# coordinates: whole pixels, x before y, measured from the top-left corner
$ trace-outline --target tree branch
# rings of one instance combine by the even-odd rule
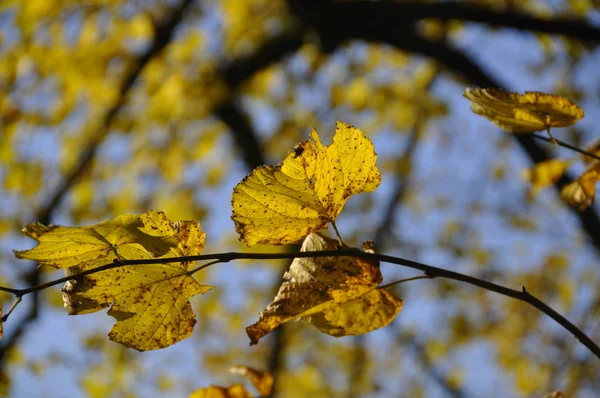
[[[398,257],[375,253],[364,252],[357,249],[341,249],[328,251],[285,253],[252,253],[234,252],[175,257],[129,260],[116,260],[111,263],[92,269],[27,288],[17,289],[6,287],[0,287],[0,290],[11,293],[18,297],[33,293],[69,281],[110,269],[126,266],[141,265],[163,264],[177,262],[186,262],[210,260],[218,260],[219,264],[241,259],[266,260],[304,258],[339,257],[353,257],[395,264],[419,270],[432,278],[446,278],[462,282],[528,303],[551,318],[560,325],[571,333],[596,356],[600,359],[600,347],[580,329],[560,314],[539,299],[529,293],[523,285],[521,290],[516,290],[481,279],[453,271]],[[197,270],[203,269],[200,266]]]
[[[359,1],[333,2],[330,7],[343,8],[364,18],[376,21],[386,20],[386,23],[402,26],[423,19],[430,18],[445,21],[455,20],[482,23],[487,25],[498,26],[526,31],[563,35],[571,38],[594,43],[600,43],[600,29],[590,24],[586,19],[562,18],[544,19],[511,10],[496,11],[489,8],[458,1],[426,3],[419,1],[401,1],[393,0]]]
[[[247,79],[259,71],[280,60],[287,54],[297,51],[303,43],[301,31],[292,30],[267,41],[255,52],[251,56],[237,60],[222,69],[221,73],[231,92],[235,92]],[[250,170],[266,164],[258,138],[247,118],[231,97],[216,108],[214,112],[229,128],[239,151],[243,154],[244,161]]]

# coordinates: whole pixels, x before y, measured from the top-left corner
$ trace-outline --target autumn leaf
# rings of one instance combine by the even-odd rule
[[[537,163],[534,167],[523,170],[522,178],[531,183],[531,188],[529,192],[529,196],[532,197],[538,194],[542,190],[552,185],[561,178],[572,162],[571,160],[553,159]]]
[[[553,391],[545,395],[544,396],[543,398],[565,398],[565,396],[562,392],[558,391]]]
[[[279,166],[261,166],[248,175],[234,188],[232,202],[233,212],[232,217],[241,240],[248,246],[258,243],[273,244],[296,243],[310,233],[319,230],[335,219],[342,209],[347,199],[354,194],[373,191],[378,187],[381,181],[381,175],[375,164],[377,157],[372,143],[361,131],[350,125],[338,121],[332,145],[323,146],[316,131],[312,131],[310,138],[297,145]]]
[[[551,127],[564,127],[572,125],[584,116],[584,111],[578,106],[564,97],[538,92],[527,92],[520,94],[493,88],[480,88],[476,89],[466,89],[463,95],[472,102],[471,108],[473,112],[485,117],[504,130],[514,133],[528,133],[545,130]]]
[[[113,268],[68,281],[63,288],[63,300],[67,312],[72,315],[92,313],[110,306],[108,313],[117,320],[109,334],[111,340],[141,351],[163,348],[190,336],[196,321],[189,300],[192,296],[207,292],[212,287],[200,285],[188,272],[191,263],[177,263],[142,265],[130,265]],[[198,222],[186,221],[171,223],[163,212],[153,211],[138,216],[126,215],[88,227],[45,227],[39,224],[26,229],[29,235],[41,242],[35,249],[19,253],[22,258],[36,258],[41,263],[63,268],[68,276],[109,263],[116,258],[125,260],[161,258],[200,254],[203,248],[205,237]],[[83,253],[84,262],[76,266],[77,253]],[[114,250],[106,252],[105,247],[113,242]]]
[[[3,336],[3,322],[1,321],[2,315],[2,304],[0,301],[0,340]]]
[[[236,384],[230,387],[210,386],[206,388],[201,388],[197,390],[190,394],[188,398],[251,398],[251,396],[244,387],[244,386],[240,384]]]
[[[284,281],[274,299],[260,315],[258,322],[246,328],[252,345],[281,324],[294,319],[301,319],[318,328],[321,332],[338,337],[349,335],[359,335],[385,326],[390,323],[402,308],[402,301],[384,290],[377,288],[382,278],[378,263],[352,257],[324,257],[320,258],[296,258],[284,276]],[[306,237],[301,248],[302,252],[332,250],[337,247],[337,241],[314,233]]]
[[[87,227],[68,227],[52,225],[46,226],[39,223],[28,224],[22,231],[23,234],[39,242],[39,245],[29,250],[15,251],[16,258],[33,260],[42,265],[46,265],[64,269],[76,266],[83,268],[91,268],[105,264],[117,259],[131,259],[138,258],[159,257],[164,255],[177,246],[178,242],[171,227],[170,222],[162,212],[152,211],[139,215],[122,215],[112,220],[107,220],[95,225]]]
[[[266,397],[271,395],[273,387],[273,375],[269,372],[256,370],[256,369],[246,366],[239,366],[233,366],[229,368],[229,373],[237,374],[245,377],[249,379],[250,381],[258,391],[261,397]]]
[[[566,202],[575,207],[580,211],[582,211],[593,204],[595,198],[596,188],[596,184],[600,176],[600,161],[596,161],[589,166],[577,179],[564,187],[561,192],[561,196]]]

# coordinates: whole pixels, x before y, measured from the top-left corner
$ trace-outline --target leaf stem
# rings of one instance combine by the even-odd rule
[[[392,282],[384,285],[378,286],[378,289],[384,289],[406,282],[422,279],[432,279],[435,277],[426,274],[413,277],[403,279]]]
[[[335,222],[335,220],[332,220],[331,223],[336,234],[338,239],[338,241],[341,247],[348,247],[343,241],[340,233]]]
[[[551,318],[565,329],[570,332],[600,360],[600,347],[580,329],[563,316],[536,297],[531,294],[524,288],[516,290],[468,275],[402,258],[376,253],[365,252],[351,248],[340,248],[342,249],[313,252],[254,253],[233,252],[176,257],[130,260],[118,260],[102,266],[31,287],[22,289],[16,289],[0,286],[0,290],[11,293],[18,297],[69,281],[102,271],[123,266],[136,265],[166,264],[176,262],[183,262],[216,260],[196,268],[194,272],[216,263],[225,263],[241,259],[267,260],[305,258],[336,257],[353,257],[390,263],[419,270],[432,278],[446,278],[462,282],[528,303]]]
[[[531,134],[531,136],[537,139],[552,143],[559,146],[566,148],[597,160],[600,160],[600,156],[562,141],[557,139],[552,136],[550,138],[536,134]],[[548,131],[549,134],[549,128]]]
[[[195,268],[186,272],[187,275],[190,276],[197,272],[210,266],[221,262],[221,260],[216,260],[209,262]]]
[[[2,316],[1,321],[1,322],[5,322],[13,311],[22,300],[22,296],[17,296],[15,300],[12,304],[10,308],[7,313]]]

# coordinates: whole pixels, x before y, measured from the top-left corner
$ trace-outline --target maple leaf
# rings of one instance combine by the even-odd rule
[[[251,341],[251,345],[256,344],[258,340],[283,323],[293,319],[302,319],[327,334],[338,337],[349,335],[359,335],[385,326],[390,323],[402,308],[402,301],[386,291],[377,287],[382,280],[379,263],[352,257],[322,257],[318,258],[296,258],[283,276],[284,280],[275,298],[260,315],[258,322],[245,329]],[[315,251],[332,250],[337,247],[337,241],[323,236],[317,233],[312,233],[304,240],[301,251]]]
[[[559,180],[571,164],[573,160],[552,159],[537,163],[534,167],[525,169],[522,174],[523,178],[531,183],[531,188],[529,192],[529,196],[532,197],[538,194],[543,189],[553,185],[557,181]]]
[[[178,262],[165,264],[130,265],[113,268],[68,281],[63,288],[63,300],[67,312],[72,315],[92,313],[110,306],[108,313],[117,320],[109,334],[111,340],[141,351],[163,348],[190,336],[196,321],[189,300],[193,295],[206,293],[212,287],[199,284],[188,271],[191,264]],[[126,215],[88,227],[45,227],[39,224],[24,230],[41,244],[28,252],[19,252],[22,258],[34,258],[42,264],[50,264],[58,268],[64,268],[67,276],[79,273],[107,263],[116,258],[124,260],[162,258],[200,254],[203,248],[205,237],[198,222],[188,221],[171,223],[163,212],[153,211],[139,215]],[[77,253],[83,253],[84,262],[76,266]],[[114,250],[105,251],[105,246],[114,241]],[[62,239],[62,245],[57,243]]]
[[[241,240],[248,246],[258,243],[275,244],[296,243],[311,232],[317,231],[336,219],[348,198],[357,193],[374,191],[381,183],[381,175],[375,164],[377,157],[372,143],[361,131],[350,125],[337,121],[333,144],[327,146],[323,146],[316,131],[312,131],[310,138],[297,145],[279,166],[261,166],[243,179],[233,190],[232,206],[233,210],[232,217]]]
[[[266,397],[271,395],[273,387],[273,377],[270,372],[257,370],[253,368],[246,366],[237,365],[229,368],[229,373],[237,374],[245,377],[249,379],[254,386],[258,391],[261,397]]]
[[[545,130],[551,127],[564,127],[572,125],[584,116],[584,111],[578,106],[564,97],[538,92],[527,92],[520,94],[493,88],[480,88],[476,89],[466,89],[463,95],[472,102],[471,108],[473,112],[485,117],[504,130],[514,133],[528,133]]]

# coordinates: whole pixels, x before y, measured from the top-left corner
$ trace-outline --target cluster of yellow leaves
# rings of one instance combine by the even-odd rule
[[[381,182],[381,175],[375,164],[377,157],[372,143],[361,131],[350,125],[338,121],[332,145],[324,147],[314,129],[310,138],[296,146],[279,166],[263,166],[256,169],[234,188],[232,202],[233,212],[232,216],[241,240],[248,246],[258,243],[276,244],[293,243],[305,237],[301,250],[305,252],[331,250],[338,248],[337,242],[314,232],[333,222],[351,195],[375,190]],[[321,332],[338,337],[348,335],[359,335],[385,326],[391,322],[402,307],[402,301],[377,287],[382,280],[379,264],[348,257],[331,257],[327,258],[298,258],[293,261],[275,298],[261,314],[258,321],[245,329],[253,345],[285,321],[301,319],[318,328]]]
[[[124,345],[142,351],[166,347],[190,336],[196,321],[189,300],[193,295],[206,293],[212,287],[199,284],[191,275],[190,263],[179,263],[120,266],[68,281],[63,288],[63,299],[65,307],[70,315],[91,313],[110,306],[109,314],[118,320],[108,335],[111,339]],[[23,230],[24,234],[38,241],[39,245],[29,250],[14,252],[18,258],[33,260],[42,265],[47,265],[65,270],[66,275],[73,275],[105,265],[117,260],[165,258],[200,254],[203,248],[205,237],[199,223],[190,221],[170,222],[163,212],[151,211],[140,215],[125,215],[87,227],[46,226],[39,224],[29,224]]]
[[[383,280],[378,263],[351,257],[322,257],[318,258],[296,258],[283,276],[284,280],[275,298],[260,315],[259,321],[245,329],[251,340],[251,344],[256,344],[258,340],[283,323],[296,319],[301,319],[314,326],[322,332],[337,337],[363,334],[388,325],[402,308],[402,301],[383,289],[376,288]],[[334,250],[339,246],[336,240],[314,233],[306,237],[301,249],[302,252],[311,252]]]
[[[549,131],[551,127],[564,127],[572,125],[585,116],[583,109],[564,97],[538,92],[527,92],[520,94],[492,88],[466,89],[463,95],[472,102],[471,108],[473,112],[485,117],[504,130],[514,133],[530,133],[543,130]],[[593,204],[596,190],[596,184],[600,177],[600,161],[584,155],[583,160],[588,166],[584,172],[574,181],[564,187],[561,192],[561,196],[566,202],[582,211]],[[543,189],[551,186],[561,178],[571,164],[572,160],[553,159],[536,164],[533,168],[523,171],[523,178],[532,184],[528,196],[533,197]],[[597,142],[585,150],[595,154],[600,153]]]
[[[259,397],[266,397],[271,395],[273,384],[273,377],[269,372],[256,370],[256,369],[246,366],[233,366],[228,370],[232,373],[247,377],[259,393]],[[206,388],[202,388],[195,391],[188,398],[251,398],[252,396],[242,384],[235,384],[229,387],[211,386]]]
[[[375,164],[377,158],[372,142],[353,126],[338,121],[332,145],[323,146],[316,131],[312,131],[310,138],[297,145],[279,166],[262,166],[256,169],[234,188],[232,202],[233,211],[232,218],[242,241],[248,246],[258,243],[271,244],[284,244],[297,242],[312,232],[318,231],[334,220],[341,211],[347,199],[354,194],[373,191],[378,187],[381,181],[381,175]]]
[[[561,191],[561,196],[566,202],[582,211],[594,203],[597,182],[600,178],[600,161],[587,156],[581,156],[582,160],[587,166],[583,173],[574,181],[563,187]],[[551,159],[537,164],[531,168],[524,170],[523,174],[523,178],[531,183],[530,197],[534,196],[542,190],[553,185],[557,181],[561,178],[573,161],[572,159]],[[596,154],[600,153],[597,142],[584,149],[588,152]]]

